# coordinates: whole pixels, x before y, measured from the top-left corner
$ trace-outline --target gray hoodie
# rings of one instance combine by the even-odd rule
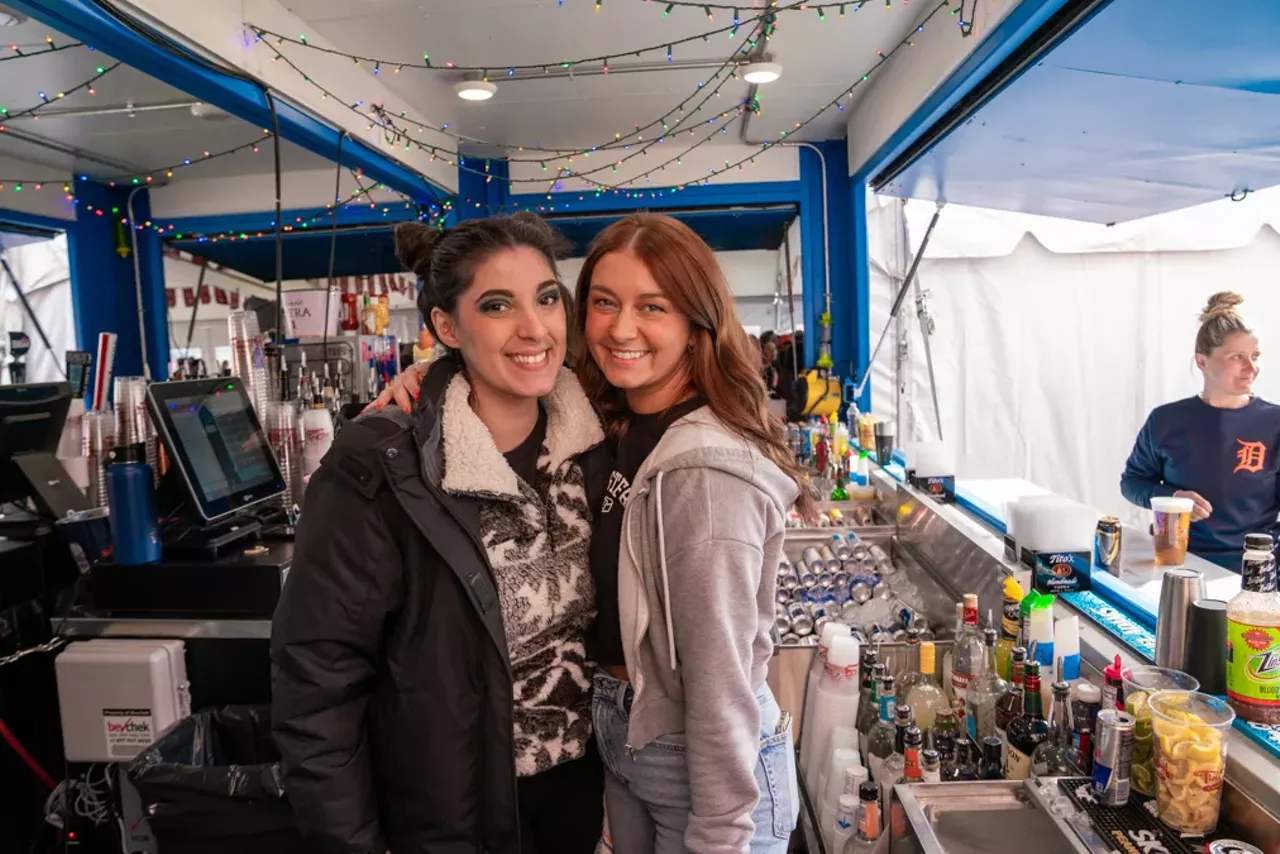
[[[755,775],[762,733],[756,691],[764,682],[771,657],[776,571],[782,552],[786,513],[798,491],[791,478],[703,407],[672,424],[638,471],[625,512],[619,562],[619,600],[623,645],[634,692],[627,747],[637,751],[664,734],[685,733],[693,806],[685,838],[687,850],[696,854],[746,854],[755,831],[751,815],[760,798]]]

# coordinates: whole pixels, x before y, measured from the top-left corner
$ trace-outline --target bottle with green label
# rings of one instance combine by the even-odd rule
[[[1272,537],[1266,534],[1248,534],[1245,538],[1245,549],[1242,561],[1242,591],[1229,601],[1227,607],[1227,699],[1240,719],[1262,724],[1280,724],[1280,597],[1277,593],[1277,564],[1274,554]]]

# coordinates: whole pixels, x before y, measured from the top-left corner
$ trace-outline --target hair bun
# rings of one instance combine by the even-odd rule
[[[1204,323],[1217,318],[1236,314],[1236,307],[1244,303],[1244,298],[1238,294],[1230,291],[1224,291],[1213,294],[1209,299],[1205,308],[1200,314],[1200,322]]]
[[[394,233],[394,246],[396,256],[406,269],[424,277],[428,275],[432,253],[444,235],[443,231],[423,223],[407,222],[397,226]]]

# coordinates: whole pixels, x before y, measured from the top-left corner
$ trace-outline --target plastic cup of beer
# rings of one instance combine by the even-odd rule
[[[1210,833],[1216,829],[1220,811],[1229,733],[1236,714],[1223,699],[1197,692],[1168,690],[1155,692],[1149,697],[1155,752],[1157,814],[1162,822],[1181,833],[1199,835]]]
[[[1154,517],[1153,531],[1154,539],[1155,565],[1177,567],[1185,563],[1189,539],[1189,530],[1194,503],[1191,498],[1169,497],[1153,497],[1150,502]]]

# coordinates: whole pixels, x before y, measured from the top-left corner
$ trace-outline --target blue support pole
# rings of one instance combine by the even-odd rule
[[[458,220],[481,218],[509,211],[509,164],[506,160],[469,157],[460,159],[458,178],[459,193],[455,204]]]
[[[820,333],[819,318],[825,310],[826,271],[824,235],[822,159],[818,153],[807,147],[799,147],[801,198],[800,226],[801,246],[791,246],[792,253],[800,252],[804,335],[804,368],[811,367],[816,363]]]
[[[100,332],[112,332],[118,335],[115,364],[115,375],[142,375],[142,334],[146,335],[146,350],[152,378],[159,381],[166,379],[169,356],[168,314],[164,281],[162,245],[158,235],[150,228],[135,231],[142,303],[142,329],[140,333],[138,301],[130,226],[125,221],[130,187],[111,187],[87,181],[76,181],[77,219],[67,231],[69,266],[79,348],[93,351]],[[134,198],[133,211],[139,226],[150,220],[149,191],[143,189]]]
[[[857,213],[853,208],[848,177],[847,143],[843,140],[830,140],[818,144],[826,163],[826,229],[833,326],[833,373],[842,379],[850,376],[856,371],[856,354],[859,342],[864,335],[866,305],[859,300],[856,292],[852,250],[854,222]]]
[[[870,369],[870,352],[872,331],[870,327],[870,268],[867,211],[868,185],[854,177],[847,178],[852,222],[851,259],[851,273],[856,311],[854,319],[856,326],[855,346],[852,353],[855,367],[853,378],[858,383]],[[862,394],[856,402],[860,412],[871,412],[871,384],[867,383]]]

